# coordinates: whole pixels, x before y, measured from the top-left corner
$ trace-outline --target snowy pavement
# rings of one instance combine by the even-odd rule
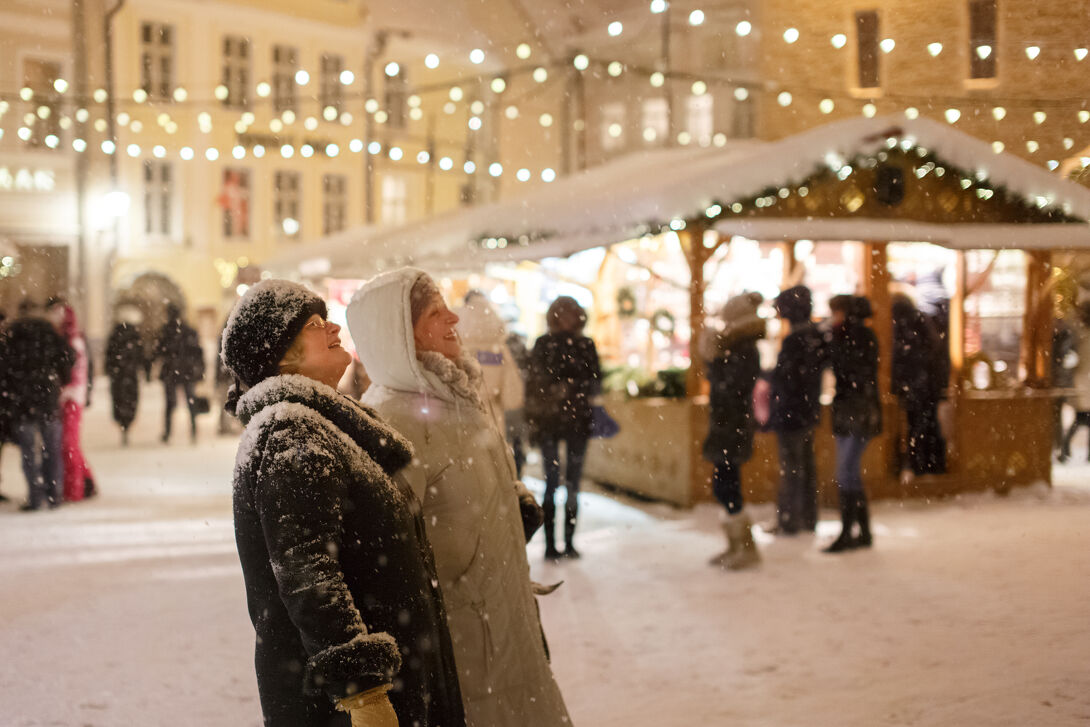
[[[715,506],[702,506],[691,512],[624,501],[595,492],[583,494],[579,538],[583,560],[545,566],[539,538],[529,545],[536,580],[566,582],[541,604],[556,671],[576,725],[583,727],[706,725],[1090,725],[1090,464],[1060,469],[1057,487],[1021,490],[1004,499],[989,494],[933,503],[879,503],[874,509],[876,549],[834,557],[821,554],[818,546],[838,530],[829,511],[818,539],[761,537],[765,562],[759,571],[734,574],[713,571],[704,561],[722,547]],[[229,480],[236,441],[213,436],[213,418],[204,416],[199,446],[180,436],[170,446],[160,445],[159,389],[146,388],[132,447],[122,450],[107,412],[106,386],[99,385],[83,438],[103,494],[95,500],[49,512],[18,514],[15,502],[0,504],[0,727],[51,725],[76,727],[245,726],[261,724],[252,665],[252,638],[231,528]],[[0,491],[17,499],[26,492],[14,446],[0,451]]]

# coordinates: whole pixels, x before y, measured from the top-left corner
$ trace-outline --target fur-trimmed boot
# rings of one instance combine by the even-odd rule
[[[839,495],[839,501],[842,523],[842,530],[837,539],[824,549],[824,553],[840,553],[857,547],[856,541],[852,534],[854,525],[857,519],[857,506],[856,494],[842,491]]]
[[[860,534],[855,540],[856,547],[867,548],[871,547],[873,542],[870,526],[868,499],[864,491],[855,494],[855,504],[856,510],[855,514],[856,520],[860,527]]]
[[[726,567],[726,564],[737,551],[737,543],[730,538],[731,531],[728,525],[730,515],[724,512],[720,524],[727,543],[727,549],[709,559],[708,564],[714,567]]]
[[[728,551],[730,555],[723,560],[722,567],[730,570],[741,570],[756,567],[760,562],[761,558],[752,534],[752,523],[747,513],[744,511],[728,516],[724,526],[729,545]]]

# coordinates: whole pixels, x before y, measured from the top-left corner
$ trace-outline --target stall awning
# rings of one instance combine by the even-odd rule
[[[450,212],[396,228],[363,228],[339,234],[293,256],[289,264],[328,268],[332,275],[362,277],[391,266],[411,264],[433,270],[472,269],[493,262],[568,255],[581,250],[659,231],[672,221],[694,219],[740,200],[747,202],[747,214],[711,216],[718,231],[759,239],[840,239],[926,241],[958,248],[1090,248],[1090,191],[1013,155],[995,152],[990,144],[936,121],[898,116],[835,122],[777,142],[744,142],[717,149],[682,148],[637,153],[499,202]],[[954,171],[979,194],[974,207],[953,205],[934,220],[923,214],[908,220],[895,208],[888,211],[862,207],[857,214],[834,205],[809,216],[779,211],[775,189],[791,196],[816,175],[840,173],[856,159],[909,149],[952,171],[944,183],[955,184]],[[750,202],[771,190],[771,207],[753,215]],[[992,203],[1002,214],[980,215],[980,209]],[[993,188],[999,192],[995,202],[990,202]],[[283,262],[271,261],[271,270]]]

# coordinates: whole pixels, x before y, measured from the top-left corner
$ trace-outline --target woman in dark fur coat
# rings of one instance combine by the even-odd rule
[[[736,296],[727,301],[717,319],[710,320],[701,341],[701,353],[707,362],[707,374],[710,385],[708,434],[703,446],[703,457],[714,464],[713,493],[726,510],[723,528],[729,549],[711,560],[711,564],[730,570],[751,568],[759,564],[760,556],[752,535],[750,518],[745,511],[740,467],[751,458],[756,424],[753,405],[753,392],[761,371],[757,342],[766,335],[766,321],[757,314],[763,298],[759,293],[751,292]]]
[[[251,287],[235,307],[223,333],[221,357],[237,380],[227,403],[245,425],[234,470],[234,517],[237,543],[256,640],[256,671],[265,725],[280,727],[397,727],[464,727],[465,719],[443,602],[418,500],[397,473],[412,460],[412,447],[370,410],[334,389],[350,360],[339,339],[339,327],[326,320],[325,302],[300,285],[269,279]]]

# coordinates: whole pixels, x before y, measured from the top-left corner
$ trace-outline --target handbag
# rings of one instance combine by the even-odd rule
[[[196,414],[205,414],[210,412],[211,407],[209,397],[201,395],[193,396],[193,412]]]
[[[620,430],[619,424],[611,417],[603,406],[596,405],[592,407],[592,418],[591,437],[607,439],[616,436]]]

